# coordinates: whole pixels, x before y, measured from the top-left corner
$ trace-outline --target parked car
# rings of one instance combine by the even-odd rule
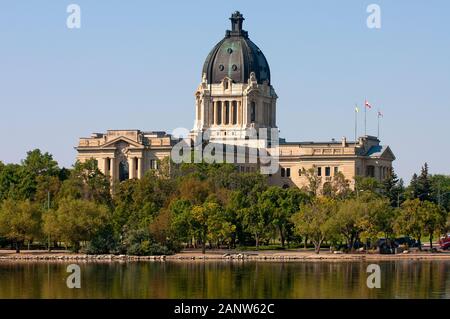
[[[450,234],[446,234],[448,235],[441,237],[439,241],[439,245],[441,249],[446,250],[450,248]]]
[[[411,238],[407,236],[403,237],[400,237],[395,239],[395,243],[399,246],[402,245],[406,245],[411,248],[415,247],[419,247],[419,243],[418,241]]]

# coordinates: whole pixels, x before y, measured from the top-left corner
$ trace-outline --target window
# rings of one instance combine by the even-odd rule
[[[256,120],[256,104],[255,102],[251,102],[251,121],[253,124]]]
[[[339,171],[339,168],[338,167],[334,167],[334,174],[335,176],[338,175]]]
[[[325,176],[327,176],[327,177],[331,175],[331,168],[329,167],[325,167]]]
[[[281,177],[285,177],[285,168],[281,168]]]
[[[317,174],[318,176],[322,176],[322,169],[323,168],[319,167],[317,169]]]
[[[375,177],[375,167],[373,166],[367,166],[367,174],[365,174],[369,177]]]
[[[217,103],[217,124],[222,124],[222,103],[223,102],[219,101]]]
[[[154,159],[150,160],[150,168],[153,169],[158,169],[158,161],[156,160],[152,160]]]
[[[291,170],[292,169],[288,168],[286,170],[286,176],[289,177],[291,176]]]

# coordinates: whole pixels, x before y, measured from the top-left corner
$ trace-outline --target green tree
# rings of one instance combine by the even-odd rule
[[[394,228],[397,233],[414,237],[419,241],[419,248],[421,251],[421,239],[423,235],[425,228],[425,220],[420,200],[417,198],[413,200],[409,199],[405,201],[402,205],[398,215],[396,219]]]
[[[53,222],[50,218],[46,218],[44,222],[52,224],[44,226],[44,229],[52,231],[46,235],[53,235],[58,234],[61,240],[72,245],[72,249],[77,253],[80,249],[80,243],[83,241],[89,241],[109,222],[110,216],[109,210],[107,206],[90,201],[79,199],[64,199],[59,202],[59,206],[55,213]]]
[[[3,163],[0,167],[0,202],[8,198],[15,199],[24,199],[22,195],[18,188],[20,182],[22,177],[21,171],[22,169],[20,165],[14,164],[10,164],[4,165]]]
[[[450,212],[450,176],[437,174],[430,177],[432,193],[433,202],[437,203],[441,207]]]
[[[208,224],[208,220],[216,211],[220,209],[219,205],[214,202],[206,202],[201,205],[194,205],[192,208],[192,221],[193,229],[195,236],[200,242],[202,246],[202,254],[205,254],[206,244],[208,239],[208,235],[210,232],[210,228]]]
[[[317,169],[314,167],[307,170],[304,168],[302,168],[301,173],[302,176],[305,176],[308,182],[306,188],[305,186],[305,190],[307,193],[308,191],[311,196],[315,196],[318,195],[318,192],[320,188],[322,181],[322,177],[318,176]]]
[[[74,166],[69,178],[63,182],[58,197],[62,199],[66,198],[87,200],[88,201],[92,201],[112,207],[112,202],[110,184],[109,178],[102,173],[98,168],[97,161],[93,159],[90,159],[84,162],[77,161]]]
[[[381,194],[389,199],[390,203],[392,207],[399,207],[402,202],[403,202],[404,198],[403,194],[405,190],[404,189],[403,182],[400,180],[393,169],[386,179],[382,182],[381,189]]]
[[[429,164],[425,163],[421,170],[421,174],[419,176],[417,180],[417,193],[418,191],[417,198],[418,198],[422,201],[430,201],[431,199],[431,195],[432,191],[431,186],[431,182],[429,172],[428,165]]]
[[[345,201],[340,204],[336,214],[335,213],[332,220],[332,224],[335,231],[343,236],[346,240],[348,249],[353,250],[355,242],[360,238],[360,234],[364,231],[367,224],[367,214],[368,208],[365,200],[358,199],[349,199]]]
[[[447,216],[446,212],[436,204],[428,201],[421,202],[418,214],[423,215],[424,225],[424,230],[425,234],[429,236],[430,248],[431,252],[433,248],[433,235],[445,229],[446,220]]]
[[[284,248],[286,240],[292,232],[293,225],[291,220],[292,215],[298,211],[300,204],[305,202],[309,199],[309,195],[308,195],[295,188],[284,189],[274,186],[269,188],[262,193],[259,199],[259,206],[264,208],[267,212],[267,216],[271,219],[271,223],[278,233],[279,234],[282,247]]]
[[[292,222],[294,223],[296,232],[300,235],[310,238],[314,245],[316,254],[320,254],[320,249],[323,242],[328,236],[332,236],[331,232],[333,228],[331,221],[336,212],[338,206],[335,200],[325,197],[320,197],[315,199],[311,203],[301,204],[300,211],[292,216]]]
[[[16,248],[16,252],[19,253],[21,244],[25,241],[31,242],[34,239],[40,236],[41,224],[41,220],[42,213],[38,206],[27,200],[25,201],[18,201],[7,199],[2,204],[0,207],[0,235],[14,242]]]

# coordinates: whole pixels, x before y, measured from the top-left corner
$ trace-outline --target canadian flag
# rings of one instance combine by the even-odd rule
[[[365,107],[366,107],[370,109],[372,108],[372,106],[366,99],[365,102]]]

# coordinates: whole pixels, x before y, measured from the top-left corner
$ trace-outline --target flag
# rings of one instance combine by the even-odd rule
[[[372,106],[366,99],[365,101],[365,107],[371,109],[372,107]]]
[[[383,113],[380,111],[378,111],[378,117],[381,118],[383,117]]]
[[[356,111],[354,112],[359,113],[359,109],[356,105],[355,110]]]

